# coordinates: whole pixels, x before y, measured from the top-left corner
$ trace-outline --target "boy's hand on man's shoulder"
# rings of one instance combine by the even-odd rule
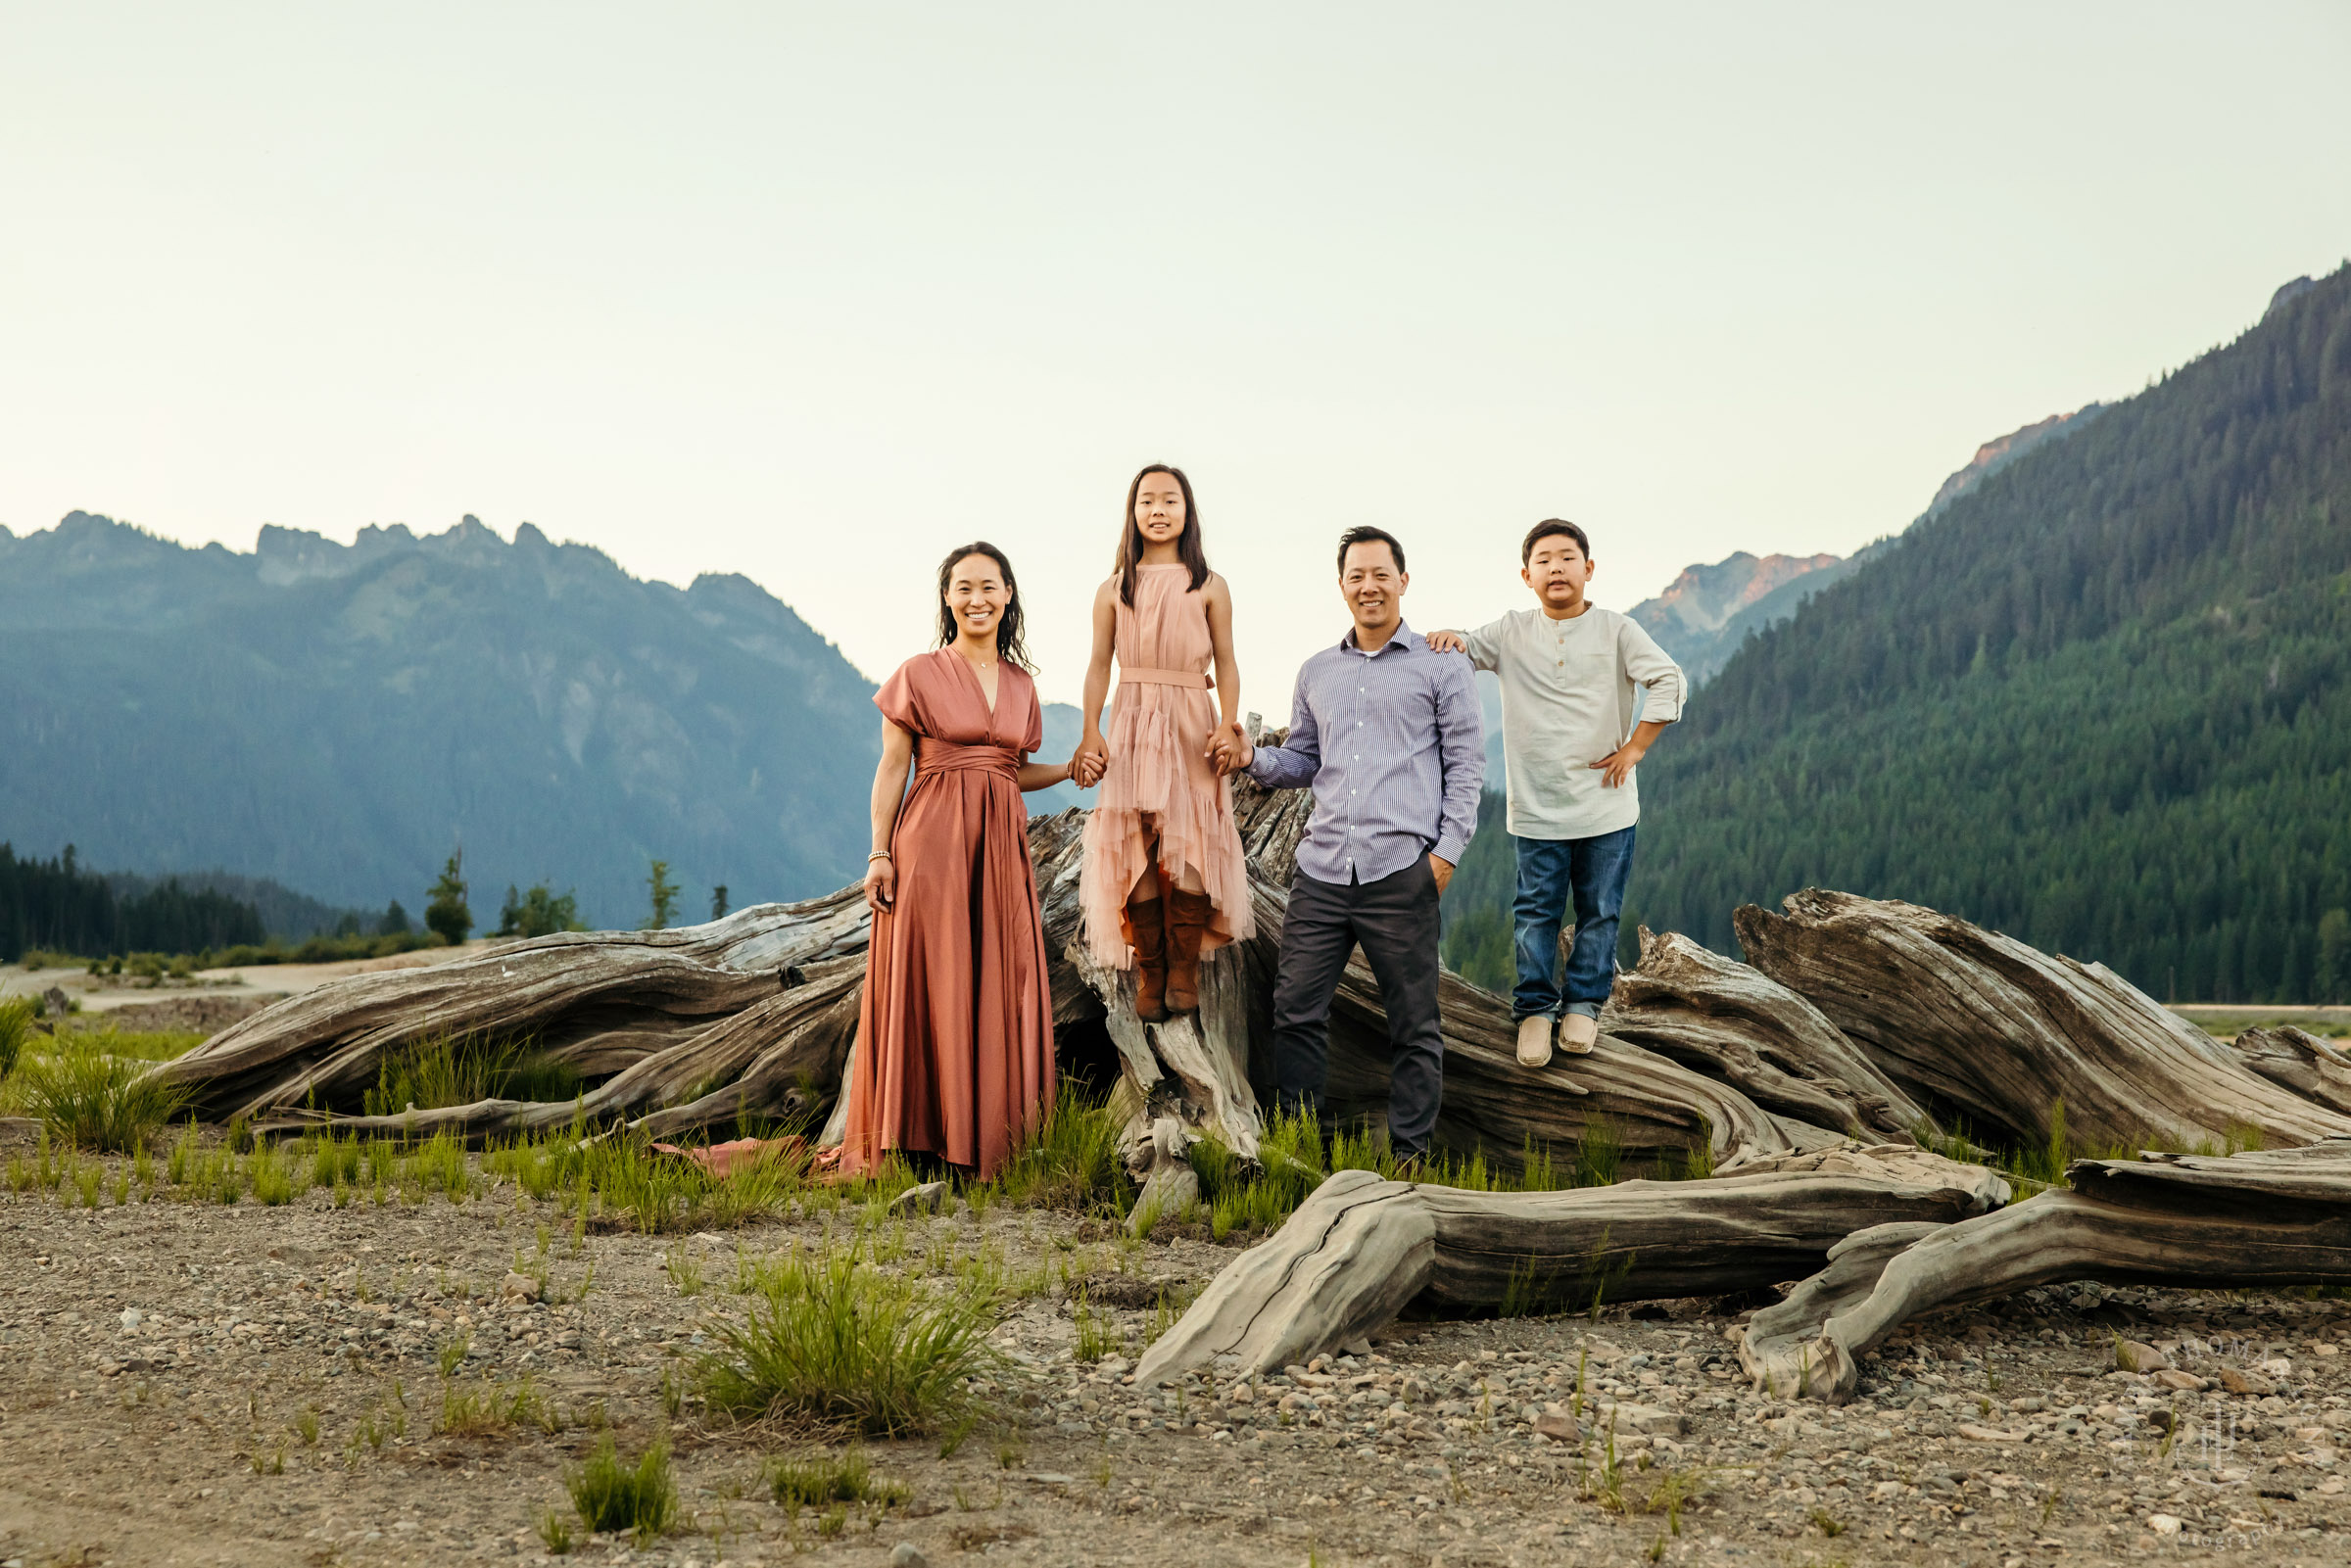
[[[1426,635],[1425,641],[1432,650],[1442,653],[1466,652],[1466,637],[1458,630],[1442,629]]]

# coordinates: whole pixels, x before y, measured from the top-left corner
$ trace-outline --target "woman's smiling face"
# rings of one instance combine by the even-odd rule
[[[1011,591],[1004,579],[1004,572],[990,556],[973,552],[954,563],[948,575],[948,585],[944,600],[963,636],[978,641],[992,642],[996,627],[1011,598]]]

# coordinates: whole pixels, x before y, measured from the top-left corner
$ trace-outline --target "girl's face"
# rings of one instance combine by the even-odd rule
[[[998,623],[1013,594],[998,564],[986,554],[973,553],[956,562],[951,569],[944,600],[964,637],[992,643]]]
[[[1136,491],[1133,521],[1146,545],[1170,545],[1179,539],[1186,525],[1186,512],[1182,489],[1174,475],[1163,472],[1153,472],[1143,477]]]

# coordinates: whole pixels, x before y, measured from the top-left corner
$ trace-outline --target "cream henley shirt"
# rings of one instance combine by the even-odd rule
[[[1588,604],[1580,616],[1553,621],[1540,607],[1514,612],[1465,634],[1473,667],[1498,674],[1502,691],[1509,832],[1515,836],[1554,840],[1599,836],[1633,826],[1640,816],[1636,777],[1614,789],[1604,786],[1604,773],[1589,766],[1619,748],[1638,721],[1678,721],[1688,689],[1684,672],[1636,622],[1616,612]]]

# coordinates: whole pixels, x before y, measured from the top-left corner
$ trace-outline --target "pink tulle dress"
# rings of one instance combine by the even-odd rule
[[[1215,907],[1201,946],[1204,953],[1254,933],[1244,853],[1233,819],[1229,787],[1206,756],[1218,717],[1208,670],[1213,650],[1204,594],[1190,591],[1186,565],[1137,565],[1132,608],[1113,594],[1118,684],[1106,734],[1110,761],[1084,831],[1080,897],[1089,948],[1097,962],[1118,970],[1131,966],[1131,935],[1124,914],[1128,895],[1148,868],[1150,828],[1155,825],[1170,887],[1176,886],[1188,864]]]

